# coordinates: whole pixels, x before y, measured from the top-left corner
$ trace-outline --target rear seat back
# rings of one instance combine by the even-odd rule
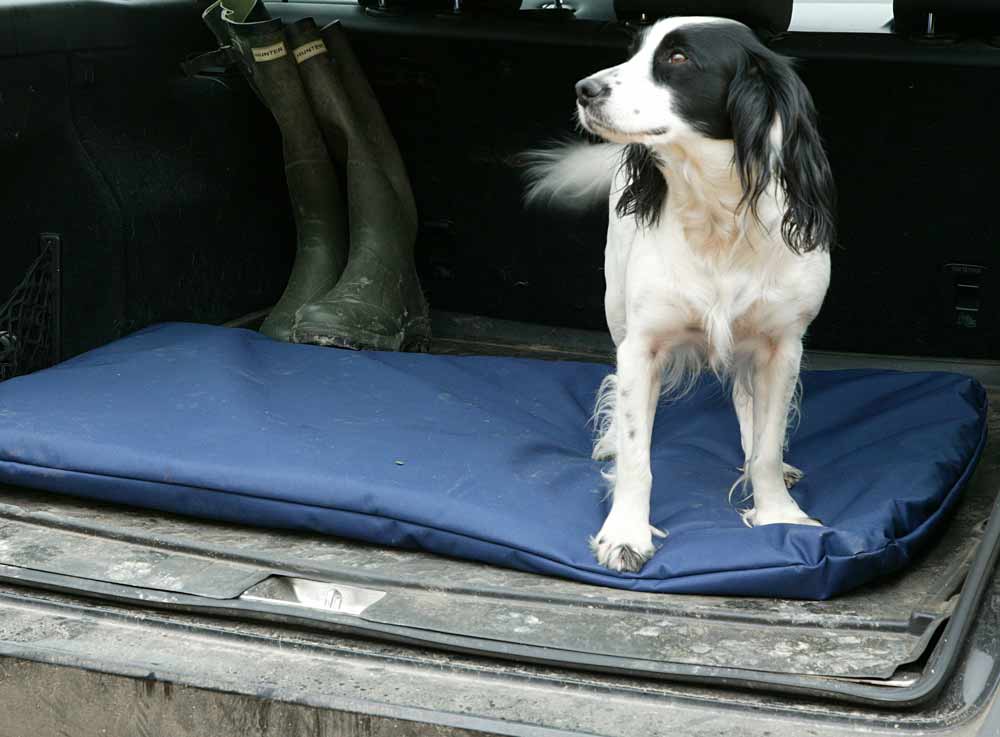
[[[740,21],[762,34],[771,35],[781,33],[788,29],[792,16],[793,0],[614,0],[614,10],[619,20],[636,24],[646,24],[665,17],[691,15],[724,17]]]

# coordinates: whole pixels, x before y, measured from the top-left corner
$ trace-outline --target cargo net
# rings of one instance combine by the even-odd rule
[[[58,245],[49,243],[45,246],[24,277],[0,308],[0,381],[50,366],[57,360],[58,258]]]

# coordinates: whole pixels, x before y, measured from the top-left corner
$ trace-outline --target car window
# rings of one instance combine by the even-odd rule
[[[790,30],[794,31],[813,32],[890,33],[893,14],[893,0],[795,0]]]

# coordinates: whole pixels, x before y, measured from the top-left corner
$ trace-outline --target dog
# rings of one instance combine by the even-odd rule
[[[830,280],[830,250],[835,241],[835,185],[818,130],[814,102],[790,61],[769,49],[744,24],[720,18],[688,17],[661,20],[636,37],[628,61],[591,75],[575,85],[579,126],[603,142],[562,144],[530,153],[528,201],[585,207],[607,196],[610,208],[605,257],[605,317],[617,351],[617,368],[602,385],[595,414],[598,422],[594,459],[610,460],[611,510],[590,544],[600,565],[619,572],[638,572],[655,551],[653,537],[666,537],[650,522],[650,444],[654,417],[661,394],[681,395],[705,369],[715,372],[731,389],[745,461],[730,497],[741,483],[752,489],[752,506],[739,511],[748,526],[779,524],[821,525],[800,508],[788,490],[803,474],[783,461],[788,423],[796,408],[804,333],[821,309]]]

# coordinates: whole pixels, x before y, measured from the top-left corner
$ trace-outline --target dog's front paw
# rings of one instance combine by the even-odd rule
[[[627,524],[613,520],[609,517],[598,534],[590,538],[590,546],[599,564],[614,571],[625,572],[638,572],[656,551],[652,541],[653,534],[659,537],[667,537],[665,533],[646,523],[637,523]]]
[[[777,508],[761,510],[754,508],[742,510],[740,513],[745,524],[749,527],[756,527],[774,524],[790,524],[816,526],[823,526],[821,522],[806,515],[798,506],[793,504],[790,508]]]

